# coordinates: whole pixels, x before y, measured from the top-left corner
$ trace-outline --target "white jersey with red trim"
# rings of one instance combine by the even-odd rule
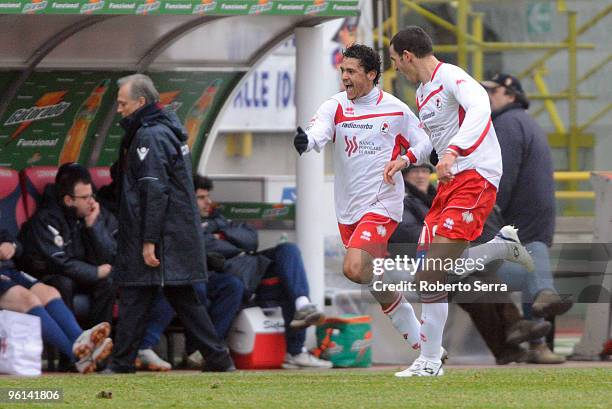
[[[418,114],[423,128],[431,138],[432,144],[440,158],[449,150],[455,152],[458,156],[452,169],[453,175],[472,168],[498,188],[502,172],[502,160],[500,148],[494,128],[491,121],[491,112],[489,99],[485,89],[475,80],[459,67],[445,63],[439,63],[432,75],[432,80],[419,86],[416,92]],[[407,156],[418,163],[428,160],[422,152],[412,149]]]
[[[353,224],[370,212],[386,216],[399,222],[403,212],[404,184],[399,171],[394,177],[395,186],[383,182],[383,171],[386,163],[404,153],[410,146],[419,144],[421,149],[432,149],[429,139],[420,127],[418,119],[403,102],[391,95],[375,87],[368,95],[352,101],[347,98],[346,92],[338,93],[322,104],[306,129],[309,141],[308,150],[314,149],[318,152],[329,142],[334,143],[335,197],[336,216],[340,224]]]

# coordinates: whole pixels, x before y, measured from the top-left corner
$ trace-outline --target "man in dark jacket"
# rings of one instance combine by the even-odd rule
[[[213,210],[210,195],[214,185],[209,178],[196,176],[194,183],[198,205],[206,239],[207,250],[223,255],[226,259],[223,273],[237,276],[242,280],[247,298],[252,298],[257,305],[265,306],[280,305],[285,323],[285,335],[287,351],[283,368],[289,369],[312,368],[330,368],[332,363],[317,358],[305,350],[304,344],[307,326],[322,324],[325,315],[308,299],[309,292],[306,274],[299,248],[295,244],[286,243],[258,252],[258,233],[251,227],[244,223],[235,223],[227,220],[217,209]]]
[[[205,251],[193,188],[191,160],[186,133],[175,114],[162,109],[158,103],[159,95],[150,78],[140,73],[119,79],[118,111],[123,117],[121,124],[125,131],[117,167],[120,192],[118,250],[115,279],[121,288],[115,353],[107,372],[134,372],[134,362],[147,322],[143,319],[161,288],[185,327],[191,332],[206,362],[202,370],[217,371],[234,370],[234,365],[224,344],[218,339],[205,306],[200,303],[193,288],[192,283],[206,280]]]
[[[497,133],[503,160],[503,175],[500,182],[497,202],[505,222],[517,226],[520,239],[532,256],[536,265],[535,274],[528,273],[519,266],[506,264],[497,272],[513,289],[522,291],[525,308],[524,313],[526,317],[542,318],[562,314],[571,308],[572,302],[559,296],[555,290],[550,266],[549,251],[552,242],[555,225],[555,213],[553,165],[545,133],[527,113],[529,102],[519,81],[513,76],[506,74],[496,74],[491,80],[483,82],[483,86],[487,89],[491,103],[493,124]],[[531,345],[529,361],[536,363],[560,363],[564,361],[563,357],[552,353],[541,339]]]
[[[44,282],[58,289],[65,303],[74,312],[73,297],[76,292],[89,294],[91,298],[89,318],[89,326],[112,320],[112,309],[115,298],[111,277],[111,266],[116,253],[116,243],[114,237],[117,227],[117,222],[113,216],[102,208],[96,200],[92,190],[91,178],[87,169],[75,163],[61,165],[56,176],[56,183],[46,186],[42,202],[34,215],[23,227],[20,234],[20,239],[24,246],[24,255],[18,259],[19,268]]]
[[[507,294],[496,293],[494,303],[482,298],[469,302],[459,302],[460,306],[469,314],[476,327],[494,356],[498,364],[506,364],[512,362],[524,362],[527,358],[527,352],[518,345],[522,342],[541,337],[549,331],[551,326],[549,323],[538,323],[522,319],[519,311]],[[402,221],[390,239],[390,250],[394,253],[414,257],[426,214],[431,206],[437,190],[430,182],[430,178],[433,168],[428,165],[421,166],[411,166],[403,171],[406,191]],[[504,224],[499,220],[498,212],[494,209],[486,221],[483,233],[474,243],[482,243],[490,241]],[[485,271],[475,273],[475,278],[490,283],[498,282],[493,276],[500,263],[496,261],[486,265]]]

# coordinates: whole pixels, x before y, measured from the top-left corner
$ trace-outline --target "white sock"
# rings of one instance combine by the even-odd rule
[[[306,305],[311,304],[311,302],[307,296],[299,296],[295,301],[295,307],[297,311]]]
[[[456,263],[456,265],[461,266],[456,269],[455,274],[463,276],[467,276],[476,271],[482,270],[484,265],[486,265],[493,261],[506,259],[508,251],[512,251],[512,247],[508,245],[508,242],[496,237],[489,242],[476,246],[468,248],[463,252],[459,258],[465,261],[461,264]],[[467,259],[471,259],[473,261],[466,262]]]
[[[399,292],[398,299],[393,304],[383,311],[390,319],[392,324],[396,330],[400,333],[413,349],[418,349],[420,346],[420,339],[421,325],[415,314],[413,307],[407,301],[403,295]]]
[[[448,302],[440,302],[438,303],[423,303],[422,307],[421,342],[421,356],[427,360],[439,362],[441,357],[442,338],[444,329],[448,314]]]

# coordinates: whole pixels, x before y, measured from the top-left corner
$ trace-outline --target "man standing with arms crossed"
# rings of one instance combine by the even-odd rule
[[[409,81],[419,86],[416,92],[418,113],[422,127],[428,134],[439,158],[436,170],[440,184],[437,194],[425,221],[420,241],[420,249],[427,252],[425,268],[416,273],[416,281],[431,284],[445,284],[447,272],[429,268],[428,260],[441,260],[457,259],[472,241],[481,234],[486,219],[495,203],[497,189],[502,173],[502,162],[500,148],[491,120],[491,113],[487,93],[480,84],[457,66],[440,62],[433,54],[432,40],[422,28],[412,25],[396,34],[391,41],[390,56],[397,71],[401,72]],[[439,376],[443,374],[440,349],[444,327],[448,314],[447,291],[428,288],[420,293],[423,306],[421,333],[421,356],[408,368],[395,376]],[[427,160],[430,152],[410,148],[406,154],[389,162],[385,168],[384,175],[385,182],[396,185],[397,172],[412,163],[419,164]]]

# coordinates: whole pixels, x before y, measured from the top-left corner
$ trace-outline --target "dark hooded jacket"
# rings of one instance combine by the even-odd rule
[[[206,218],[202,219],[202,225],[205,236],[206,247],[209,252],[222,255],[225,259],[224,268],[220,271],[231,273],[239,277],[244,284],[247,298],[255,291],[272,260],[265,255],[257,252],[258,244],[258,235],[256,230],[245,223],[237,223],[227,220],[217,208]]]
[[[124,286],[185,285],[206,279],[205,251],[193,185],[191,158],[189,151],[186,132],[175,114],[162,109],[156,104],[148,104],[122,120],[121,125],[126,131],[121,147],[117,176],[120,184],[118,252],[114,278],[117,283]],[[160,266],[153,268],[144,263],[142,252],[144,242],[154,243]]]
[[[518,235],[523,244],[539,241],[551,246],[555,227],[555,206],[553,173],[554,169],[550,151],[545,133],[519,103],[512,103],[492,113],[493,122],[499,141],[503,162],[503,175],[501,179],[497,196],[497,202],[505,222],[518,228]]]
[[[66,276],[78,282],[85,283],[92,283],[98,280],[97,271],[98,266],[104,264],[113,264],[116,253],[116,244],[117,220],[101,206],[99,215],[94,226],[87,227],[84,220],[78,217],[74,208],[64,206],[61,202],[55,185],[49,184],[45,189],[42,201],[34,215],[22,228],[19,236],[24,248],[23,255],[17,259],[18,267],[31,275],[41,279],[48,275],[56,274]]]

